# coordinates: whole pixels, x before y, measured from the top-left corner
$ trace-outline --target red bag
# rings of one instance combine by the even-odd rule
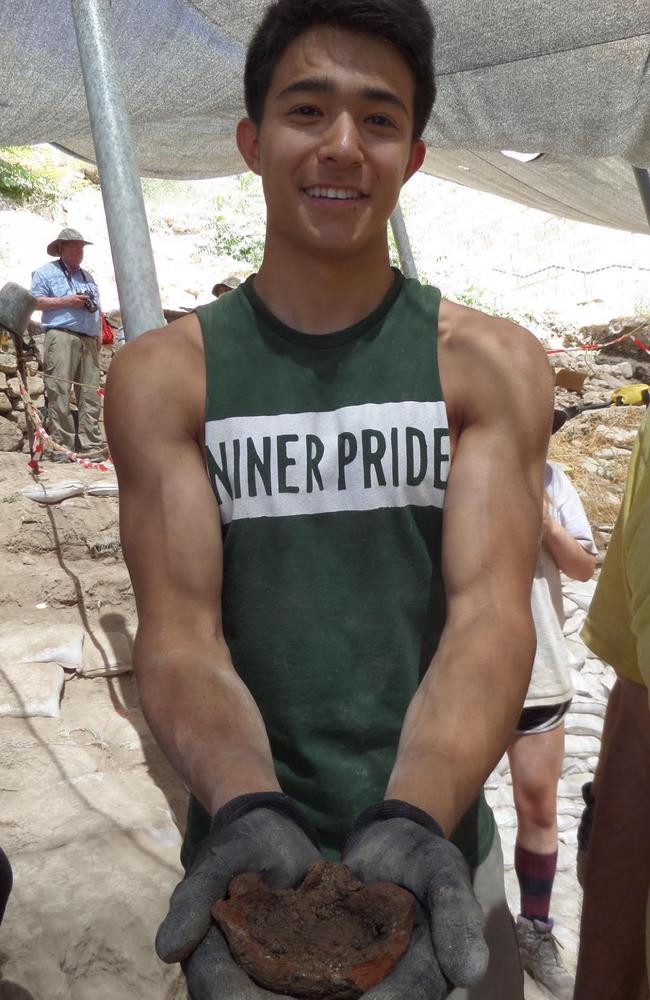
[[[101,323],[101,345],[109,345],[114,343],[114,331],[106,319],[105,314],[100,313]]]

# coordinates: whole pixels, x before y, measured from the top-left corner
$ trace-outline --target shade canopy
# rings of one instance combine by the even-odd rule
[[[650,2],[640,0],[428,0],[436,26],[436,70],[439,97],[425,136],[428,148],[425,172],[570,218],[644,233],[649,228],[630,166],[650,166]],[[200,178],[237,173],[244,168],[233,139],[235,123],[243,115],[242,78],[246,45],[265,5],[255,0],[112,0],[114,35],[142,175],[170,178]],[[69,0],[23,0],[0,5],[0,146],[52,142],[82,158],[95,159]],[[525,164],[500,152],[505,149],[544,155]]]

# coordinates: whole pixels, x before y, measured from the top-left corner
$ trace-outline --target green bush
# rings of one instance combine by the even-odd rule
[[[31,150],[27,148],[17,147],[0,148],[0,195],[19,205],[44,206],[53,204],[57,197],[57,186],[51,170],[44,166],[30,164]]]
[[[222,215],[218,215],[210,222],[209,229],[208,242],[210,253],[229,256],[235,260],[248,264],[254,270],[259,269],[263,258],[265,241],[264,236],[260,234],[258,226],[244,223],[236,227]]]

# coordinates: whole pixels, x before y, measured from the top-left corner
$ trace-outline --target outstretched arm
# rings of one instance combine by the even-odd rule
[[[110,370],[106,398],[106,422],[108,437],[119,480],[122,546],[133,584],[140,619],[133,657],[143,711],[156,738],[180,775],[210,814],[239,794],[279,790],[264,723],[250,693],[233,668],[221,625],[222,545],[219,511],[206,474],[202,450],[204,399],[202,346],[196,317],[190,316],[164,329],[144,335],[116,356]]]
[[[406,715],[396,762],[386,796],[411,803],[433,816],[447,834],[451,833],[509,743],[527,690],[536,644],[530,598],[542,522],[543,473],[552,413],[552,379],[545,353],[530,334],[513,325],[464,310],[460,326],[440,343],[440,364],[455,448],[444,508],[443,567],[447,599],[447,621],[438,649]]]
[[[106,400],[106,419],[111,450],[119,476],[122,545],[135,591],[139,620],[134,661],[143,712],[158,742],[188,786],[213,818],[210,830],[171,898],[169,912],[158,931],[155,948],[165,962],[183,961],[190,996],[198,1000],[261,1000],[264,995],[235,962],[221,933],[211,924],[210,905],[225,896],[233,875],[245,871],[263,871],[273,886],[283,888],[301,881],[309,865],[319,856],[313,831],[295,803],[280,793],[264,723],[253,698],[233,668],[221,624],[222,546],[219,511],[207,478],[202,451],[204,403],[204,360],[197,318],[191,315],[165,329],[147,334],[118,354],[111,367]]]
[[[443,567],[447,600],[447,621],[437,652],[406,713],[398,753],[384,802],[361,814],[342,858],[363,881],[393,881],[410,889],[420,901],[427,919],[416,928],[407,952],[393,974],[367,996],[373,1000],[395,1000],[417,996],[440,1000],[449,995],[450,986],[475,987],[484,975],[489,957],[482,934],[484,914],[474,895],[468,867],[459,850],[447,839],[510,742],[528,684],[536,647],[531,610],[531,585],[540,539],[544,461],[551,421],[552,389],[549,367],[542,350],[525,331],[470,311],[446,305],[439,354],[454,453],[445,502],[443,526]]]

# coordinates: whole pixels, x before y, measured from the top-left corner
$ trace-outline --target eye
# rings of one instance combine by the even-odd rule
[[[370,116],[367,120],[370,124],[382,127],[396,128],[395,123],[391,119],[386,116],[382,114],[377,114]]]
[[[288,114],[307,117],[315,117],[321,114],[319,110],[313,106],[307,105],[302,105],[292,109]]]

